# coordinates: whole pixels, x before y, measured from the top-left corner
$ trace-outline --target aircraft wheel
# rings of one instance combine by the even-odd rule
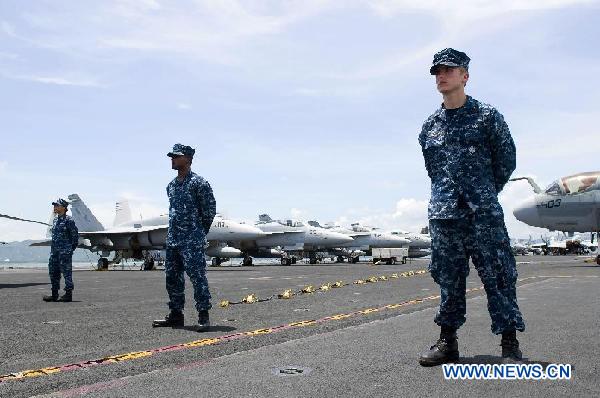
[[[216,257],[213,257],[211,261],[212,266],[216,267],[221,265],[222,262],[220,258]]]
[[[596,262],[599,266],[600,264],[600,256],[599,254],[596,258]]]
[[[253,260],[251,256],[246,256],[243,260],[242,266],[252,266],[253,264]]]
[[[100,270],[104,270],[108,269],[108,263],[109,263],[107,258],[100,258],[98,261],[97,265],[97,269]]]
[[[153,270],[155,265],[154,260],[153,258],[148,258],[144,260],[143,269],[143,270],[148,271]]]

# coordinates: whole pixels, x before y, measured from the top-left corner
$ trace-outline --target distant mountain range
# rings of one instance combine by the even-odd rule
[[[30,247],[30,243],[39,242],[35,240],[25,240],[27,241],[15,242],[10,242],[0,245],[0,265],[14,263],[43,263],[48,261],[50,251],[50,247]],[[80,249],[76,249],[73,255],[73,262],[89,262],[90,260],[95,263],[97,260],[98,256],[86,250]],[[7,263],[6,259],[10,260]]]

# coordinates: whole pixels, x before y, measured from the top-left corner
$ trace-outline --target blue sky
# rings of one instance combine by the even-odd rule
[[[289,217],[346,223],[358,221],[375,226],[416,230],[425,225],[429,185],[417,139],[422,122],[442,102],[428,70],[434,52],[448,46],[466,51],[472,59],[467,93],[496,107],[505,115],[518,148],[517,174],[535,176],[542,186],[565,174],[598,169],[600,102],[599,2],[567,0],[533,1],[339,1],[317,0],[291,1],[173,1],[5,1],[0,4],[0,112],[2,122],[0,153],[0,213],[43,220],[48,219],[51,199],[77,191],[106,226],[112,224],[115,200],[129,198],[135,214],[152,217],[168,207],[164,188],[173,176],[166,153],[178,141],[197,148],[194,169],[212,183],[220,211],[235,219],[251,221],[264,211],[277,218]],[[515,204],[531,193],[526,183],[514,183],[501,194],[511,235],[521,237],[541,233],[516,221],[510,213]],[[0,241],[43,237],[43,227],[0,220]]]

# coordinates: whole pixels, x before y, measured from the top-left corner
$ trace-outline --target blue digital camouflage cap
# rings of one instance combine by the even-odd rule
[[[170,157],[177,156],[188,156],[192,158],[194,157],[195,151],[192,147],[178,143],[174,145],[172,151],[168,153],[169,158]]]
[[[444,65],[454,67],[464,67],[468,72],[468,66],[470,59],[465,53],[451,48],[447,48],[440,51],[435,54],[433,59],[433,63],[430,69],[430,73],[435,76],[438,65]]]
[[[60,206],[67,208],[69,204],[69,202],[61,198],[59,198],[51,203],[53,204],[51,205]]]

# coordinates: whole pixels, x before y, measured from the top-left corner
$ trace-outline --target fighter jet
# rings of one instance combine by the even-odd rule
[[[293,220],[274,220],[267,214],[259,215],[259,221],[254,225],[270,235],[257,239],[254,243],[256,249],[265,248],[279,248],[288,253],[293,253],[301,255],[308,255],[310,264],[315,264],[320,260],[319,251],[342,246],[342,245],[353,242],[353,238],[338,232],[330,231],[326,229],[309,225],[301,221]],[[289,256],[282,257],[282,264],[290,264],[294,262]],[[248,247],[244,250],[251,251],[252,247]]]
[[[431,254],[431,238],[429,234],[421,233],[417,233],[409,232],[401,230],[392,230],[391,234],[399,236],[409,240],[409,258],[417,258],[426,256]]]
[[[428,233],[414,233],[396,229],[390,231],[389,234],[408,240],[409,253],[408,258],[417,258],[426,256],[430,254],[431,244],[431,239]],[[358,223],[354,223],[352,226],[352,231],[378,231],[377,228],[363,226]],[[427,227],[423,229],[426,231]]]
[[[368,254],[368,252],[374,248],[398,248],[409,247],[410,241],[403,237],[384,232],[381,232],[375,229],[360,227],[359,224],[352,224],[353,229],[348,229],[343,227],[330,224],[326,224],[323,228],[317,221],[309,221],[308,224],[313,227],[326,229],[333,232],[337,232],[352,237],[353,241],[338,246],[338,248],[346,248],[350,250],[336,252],[338,262],[343,262],[344,258],[348,258],[349,261],[354,263],[358,262],[360,253]]]
[[[531,226],[546,228],[553,231],[574,232],[598,232],[600,228],[600,171],[595,172],[582,173],[558,179],[551,184],[543,191],[539,187],[530,177],[523,177],[511,179],[514,181],[523,179],[528,181],[532,187],[535,195],[531,196],[521,203],[514,209],[513,213],[517,219]]]
[[[529,250],[529,246],[520,242],[516,241],[511,243],[511,248],[513,252],[513,254],[518,255],[527,255],[531,254],[531,251]]]
[[[152,269],[154,258],[148,255],[149,251],[164,250],[168,227],[168,215],[164,214],[156,217],[136,221],[128,220],[129,209],[121,202],[117,204],[116,219],[120,224],[106,230],[76,193],[68,196],[71,203],[71,210],[73,218],[79,230],[80,242],[79,247],[101,254],[98,264],[99,267],[106,268],[109,262],[108,257],[111,252],[116,252],[115,261],[127,258],[142,259],[146,262],[145,269]],[[217,259],[242,256],[242,251],[228,245],[245,240],[254,240],[267,235],[259,229],[253,226],[243,224],[217,216],[214,220],[207,236],[208,246],[206,254]],[[45,241],[31,244],[37,246],[43,246],[49,243]]]
[[[585,247],[589,252],[596,252],[598,249],[598,244],[596,240],[596,242],[592,242],[592,240],[582,240],[581,243],[581,245]]]
[[[243,246],[242,242],[254,241],[258,238],[270,235],[252,226],[226,219],[219,214],[217,214],[207,237],[209,245],[206,249],[206,255],[212,258],[212,266],[219,266],[224,258],[235,258],[244,257],[244,265],[252,265],[252,259],[246,254],[241,251],[239,247]],[[119,227],[134,228],[140,224],[132,220],[130,207],[128,201],[121,201],[116,203],[116,207],[114,225]],[[142,224],[144,226],[154,226],[168,225],[168,214],[164,214],[157,217],[145,219]],[[273,256],[281,257],[281,252],[265,250],[262,254],[266,257]]]
[[[513,254],[518,255],[538,255],[545,254],[548,250],[548,246],[550,243],[550,239],[541,237],[541,241],[534,242],[530,234],[528,241],[511,239],[511,247]]]
[[[527,180],[533,189],[534,195],[528,198],[514,209],[513,214],[520,221],[532,226],[546,228],[552,231],[575,232],[592,232],[597,234],[600,229],[600,171],[576,174],[558,179],[549,185],[543,192],[531,177],[522,177],[511,179],[511,181],[522,180]],[[597,260],[600,264],[600,255]]]

